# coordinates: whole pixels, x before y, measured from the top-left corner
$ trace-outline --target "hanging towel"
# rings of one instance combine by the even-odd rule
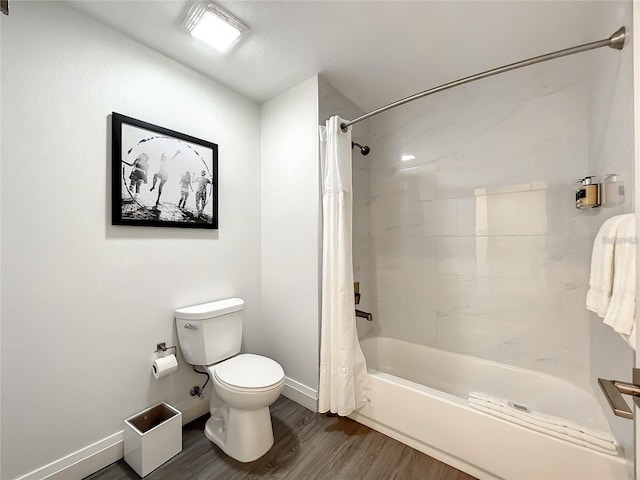
[[[613,289],[614,257],[615,242],[620,224],[625,215],[613,217],[604,222],[599,231],[594,242],[593,250],[591,260],[591,267],[589,285],[589,289],[586,299],[586,308],[591,311],[595,312],[600,317],[604,318],[608,308]]]
[[[618,455],[618,444],[610,434],[587,427],[567,419],[533,411],[518,403],[479,392],[470,392],[468,399],[470,407],[488,414],[533,430],[579,445],[605,453],[614,455]]]
[[[635,323],[636,291],[636,223],[634,214],[621,216],[614,249],[614,272],[612,293],[608,308],[604,317],[604,323],[612,328],[618,333],[629,338]]]

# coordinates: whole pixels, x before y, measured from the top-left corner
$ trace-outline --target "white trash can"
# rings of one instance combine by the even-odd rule
[[[140,477],[144,477],[177,454],[182,451],[182,413],[166,403],[161,402],[125,420],[124,439],[124,459],[136,472]]]

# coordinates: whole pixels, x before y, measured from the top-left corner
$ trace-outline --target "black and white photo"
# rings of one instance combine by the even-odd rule
[[[218,229],[218,219],[217,144],[203,140],[113,112],[112,117],[112,158],[113,178],[112,221],[113,225],[139,225]]]

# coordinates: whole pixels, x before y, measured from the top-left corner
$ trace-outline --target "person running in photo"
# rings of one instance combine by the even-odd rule
[[[202,169],[201,175],[196,181],[198,184],[198,188],[196,194],[196,207],[200,216],[207,202],[207,186],[212,183],[206,176],[206,172]]]
[[[130,189],[136,197],[140,192],[140,186],[143,182],[147,184],[147,174],[149,166],[147,154],[143,153],[137,157],[133,163],[130,163],[123,160],[121,161],[129,166],[133,167],[129,176],[130,182]]]
[[[159,171],[154,174],[153,179],[153,183],[150,191],[153,191],[155,189],[157,181],[160,181],[158,189],[158,194],[156,204],[156,206],[160,204],[160,197],[162,193],[163,187],[166,182],[168,178],[167,165],[167,158],[166,153],[162,153],[160,161],[160,166]],[[180,155],[180,150],[178,150],[171,159],[172,161],[179,153]]]
[[[186,171],[184,175],[180,178],[180,193],[181,197],[177,206],[181,208],[186,208],[186,202],[189,196],[189,189],[193,190],[191,179],[191,175],[189,171]]]

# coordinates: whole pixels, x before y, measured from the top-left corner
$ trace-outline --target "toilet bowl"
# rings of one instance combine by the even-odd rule
[[[231,457],[241,462],[250,462],[259,458],[269,450],[274,442],[269,406],[275,402],[284,388],[285,374],[281,366],[273,360],[263,356],[248,353],[240,354],[242,330],[242,312],[244,303],[242,299],[234,298],[175,310],[176,325],[181,352],[189,364],[205,367],[212,381],[210,404],[211,417],[205,425],[204,435]]]
[[[210,409],[212,415],[205,427],[205,436],[217,445],[228,455],[241,462],[248,462],[258,459],[270,449],[274,442],[269,406],[275,402],[283,390],[285,377],[281,366],[269,358],[250,354],[243,354],[206,368],[213,380],[213,388]],[[254,370],[248,376],[246,370]]]

